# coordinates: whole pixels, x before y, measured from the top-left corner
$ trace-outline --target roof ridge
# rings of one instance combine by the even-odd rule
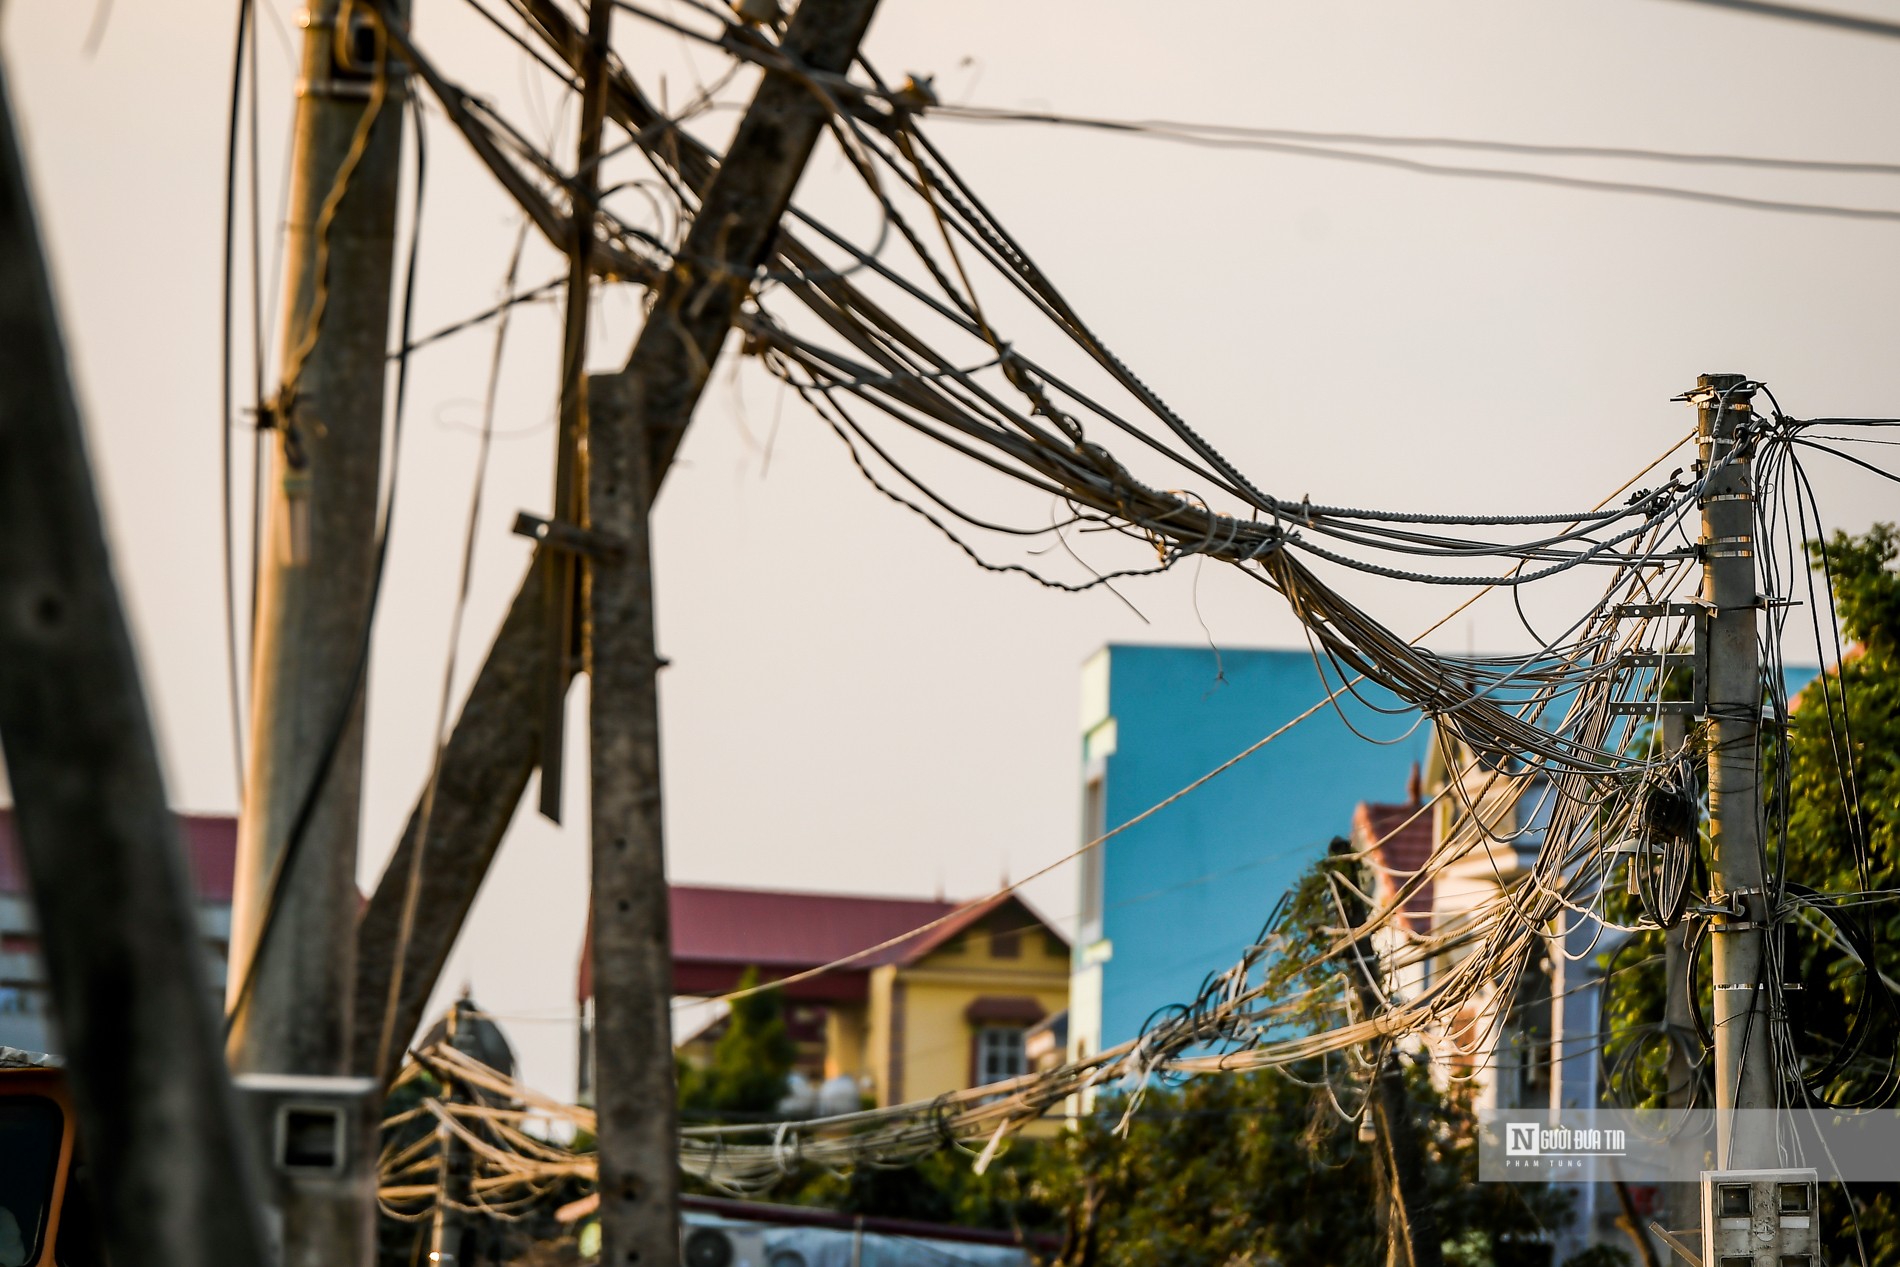
[[[976,899],[957,900],[931,896],[909,896],[842,892],[830,890],[714,884],[704,884],[673,881],[668,884],[672,890],[755,895],[759,896],[819,899],[937,906],[947,909],[954,909]]]

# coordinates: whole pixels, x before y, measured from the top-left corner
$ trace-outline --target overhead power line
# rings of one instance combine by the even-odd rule
[[[1152,136],[1207,148],[1245,150],[1393,168],[1423,175],[1508,182],[1664,198],[1767,212],[1862,220],[1900,221],[1900,209],[1855,206],[1770,199],[1687,187],[1604,179],[1522,169],[1435,163],[1396,155],[1278,139],[1264,130],[1240,135],[1205,132],[1173,132],[1136,125],[1049,116],[974,115],[946,109],[941,112],[944,119],[1013,119],[1024,122],[1059,123]],[[1808,160],[1748,159],[1744,156],[1706,156],[1705,165],[1738,165],[1813,170],[1857,171],[1866,174],[1900,174],[1900,165],[1844,164],[1838,167],[1806,167]],[[1591,147],[1511,148],[1512,142],[1469,142],[1447,148],[1487,149],[1501,152],[1554,153],[1562,151],[1610,158],[1616,151]],[[1624,151],[1621,157],[1673,162],[1699,161],[1684,155],[1655,152]],[[1430,145],[1427,138],[1390,138],[1383,142],[1365,141],[1361,144]]]
[[[974,122],[1022,122],[1072,126],[1151,136],[1207,148],[1249,150],[1397,168],[1420,174],[1510,182],[1673,199],[1767,212],[1862,220],[1900,221],[1900,210],[1750,197],[1684,187],[1571,176],[1544,172],[1435,163],[1343,148],[1339,145],[1464,149],[1486,152],[1854,174],[1900,175],[1900,164],[1846,160],[1816,160],[1657,150],[1629,147],[1551,145],[1489,140],[1321,132],[1153,121],[1123,121],[1052,113],[919,103],[913,92],[866,86],[843,77],[795,69],[815,89],[833,94],[840,106],[858,114],[892,112]],[[617,0],[621,8],[762,67],[788,69],[774,49],[731,37],[732,23],[716,36],[669,21],[626,0]],[[1741,4],[1741,0],[1701,0],[1779,11],[1787,6]],[[1885,34],[1900,33],[1900,25],[1873,23]]]
[[[1636,914],[1609,902],[1622,876],[1613,843],[1635,836],[1654,788],[1680,786],[1678,759],[1630,739],[1638,705],[1660,694],[1660,674],[1685,643],[1696,614],[1670,601],[1700,564],[1687,535],[1689,516],[1746,461],[1774,494],[1752,511],[1765,593],[1785,593],[1778,574],[1796,560],[1819,511],[1798,464],[1805,425],[1779,411],[1726,420],[1731,443],[1705,452],[1689,483],[1680,471],[1612,506],[1642,475],[1588,513],[1557,515],[1386,511],[1298,502],[1266,493],[1111,350],[924,132],[925,118],[860,58],[868,86],[785,59],[762,35],[732,48],[829,101],[837,145],[882,214],[876,243],[864,248],[805,212],[779,236],[735,322],[752,352],[841,435],[871,482],[971,550],[925,502],[979,529],[1038,535],[962,511],[881,434],[921,436],[1058,501],[1066,527],[1123,534],[1168,565],[1209,554],[1278,592],[1307,629],[1330,703],[1349,727],[1344,695],[1376,713],[1410,713],[1432,721],[1449,776],[1439,796],[1454,803],[1430,857],[1383,892],[1369,918],[1345,918],[1297,945],[1275,919],[1231,970],[1211,978],[1194,1000],[1156,1013],[1133,1040],[1045,1074],[818,1122],[691,1127],[684,1135],[681,1164],[733,1190],[772,1183],[792,1160],[896,1165],[954,1140],[987,1142],[979,1170],[1009,1133],[1071,1096],[1115,1082],[1130,1092],[1129,1113],[1154,1075],[1293,1066],[1422,1034],[1449,1054],[1484,1052],[1505,1014],[1482,1001],[1511,998],[1545,950],[1573,960],[1596,954],[1596,938],[1632,935],[1682,913],[1654,896],[1670,886],[1638,869]],[[572,176],[497,112],[451,82],[398,31],[391,38],[480,158],[546,236],[601,271],[646,282],[720,261],[620,216],[624,202],[593,209],[576,241],[573,193],[595,177],[585,158]],[[1387,628],[1308,568],[1303,555],[1406,581],[1512,589],[1586,564],[1612,570],[1600,596],[1528,656],[1438,656]],[[1478,850],[1535,846],[1535,860],[1490,897],[1400,947],[1389,967],[1444,963],[1415,994],[1372,1010],[1351,1001],[1319,1017],[1302,1009],[1340,993],[1341,965],[1451,863]],[[718,158],[646,98],[623,67],[610,81],[606,112],[646,157],[678,220],[704,200]],[[1192,139],[1426,171],[1680,197],[1765,209],[1900,220],[1900,211],[1838,209],[1516,171],[1453,167],[1232,129]],[[578,65],[581,32],[557,0],[509,0],[555,55]],[[1134,472],[1106,440],[1168,459],[1202,492]],[[1030,351],[1036,337],[1071,346],[1092,362],[1059,379]],[[385,1196],[419,1196],[408,1158],[385,1169]],[[1765,680],[1779,682],[1781,615],[1765,626]],[[497,1148],[494,1193],[523,1182],[507,1148]],[[1804,1052],[1778,1037],[1783,1069],[1801,1069]],[[1026,305],[1031,321],[998,305],[1004,286]],[[1361,680],[1386,688],[1396,705],[1360,693]],[[1855,1029],[1852,1052],[1871,1052],[1871,1030]],[[1408,570],[1419,557],[1459,574]],[[1786,723],[1786,692],[1778,692],[1773,723]],[[536,1101],[495,1084],[506,1103]],[[1843,713],[1839,751],[1853,750]]]
[[[1759,15],[1832,27],[1857,33],[1900,39],[1900,23],[1856,15],[1757,0],[1685,0],[1689,2],[1736,10]]]
[[[1900,162],[1814,159],[1617,146],[1527,142],[1486,138],[1297,129],[1145,119],[1128,120],[1040,111],[1021,111],[990,107],[947,105],[930,109],[930,116],[947,121],[1028,123],[1140,134],[1162,139],[1234,147],[1257,141],[1293,142],[1392,148],[1441,149],[1534,156],[1621,160],[1697,166],[1718,166],[1848,174],[1900,175]]]

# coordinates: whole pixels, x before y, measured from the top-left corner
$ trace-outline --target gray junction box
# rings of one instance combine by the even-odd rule
[[[1703,1267],[1823,1267],[1815,1225],[1818,1185],[1817,1170],[1805,1169],[1702,1171]]]

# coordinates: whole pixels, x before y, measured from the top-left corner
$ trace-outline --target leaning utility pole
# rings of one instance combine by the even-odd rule
[[[265,1262],[265,1240],[253,1165],[219,1053],[212,993],[176,821],[169,809],[133,647],[116,587],[4,79],[0,77],[0,741],[16,807],[19,837],[82,1139],[93,1168],[104,1246],[113,1262],[164,1267]]]
[[[1717,1166],[1733,1170],[1773,1167],[1777,1162],[1773,1131],[1757,1128],[1776,1102],[1776,1054],[1766,987],[1764,944],[1770,913],[1765,884],[1759,744],[1762,710],[1757,616],[1762,600],[1756,589],[1755,516],[1751,454],[1740,445],[1754,390],[1740,374],[1705,374],[1691,397],[1697,407],[1702,510],[1703,600],[1708,607],[1707,642],[1711,902],[1727,911],[1712,923]],[[1738,1122],[1731,1110],[1749,1114]]]
[[[543,664],[550,647],[544,568],[539,558],[530,566],[444,747],[431,814],[422,813],[427,792],[418,798],[360,923],[358,936],[357,1067],[388,1082],[396,1072],[388,1051],[379,1062],[376,1034],[364,1035],[365,1026],[380,1025],[395,981],[397,1032],[413,1032],[529,781],[547,750],[541,734],[549,696]],[[722,168],[715,154],[695,138],[673,129],[658,106],[644,96],[624,68],[612,67],[608,77],[607,117],[634,135],[666,137],[655,154],[695,196],[704,199]],[[587,36],[557,0],[521,0],[520,9],[551,54],[584,78]],[[849,67],[850,52],[814,37],[809,48],[792,42],[827,26],[791,24],[783,50],[806,66],[838,73]],[[746,218],[783,213],[775,188],[794,184],[799,170],[774,167],[746,179],[769,176],[772,186],[755,189],[743,211]],[[649,496],[657,496],[678,445],[678,429],[649,464]],[[822,115],[825,105],[815,93],[789,102],[779,93],[753,105]],[[726,327],[696,320],[705,366],[717,355]],[[794,255],[805,253],[793,234],[780,227],[774,249]],[[596,241],[594,267],[600,273],[606,256]],[[697,285],[708,289],[719,279],[702,277]],[[699,314],[702,301],[694,297],[690,310]]]
[[[1443,1254],[1434,1211],[1424,1196],[1424,1152],[1410,1114],[1403,1069],[1390,1043],[1383,1041],[1378,1045],[1368,1107],[1372,1118],[1375,1171],[1387,1236],[1387,1267],[1442,1267]],[[1379,956],[1372,945],[1367,906],[1359,887],[1359,868],[1351,864],[1352,845],[1345,838],[1335,837],[1328,852],[1341,859],[1343,871],[1339,897],[1348,926],[1356,931],[1349,970],[1363,1016],[1379,1015],[1386,1007]]]
[[[259,562],[250,765],[241,817],[231,945],[229,1057],[239,1074],[339,1076],[348,1072],[365,682],[374,578],[394,231],[405,96],[381,27],[381,11],[400,17],[407,4],[353,5],[321,0],[308,8],[293,147],[281,385],[266,423],[276,432],[263,487],[268,506]],[[369,1261],[374,1206],[339,1184],[329,1192],[293,1192],[284,1211],[286,1263],[334,1264]]]
[[[664,470],[683,436],[738,309],[771,251],[781,218],[829,113],[804,79],[777,71],[765,75],[654,299],[624,370],[588,379],[585,501],[585,657],[590,681],[592,913],[601,1263],[671,1264],[679,1259],[677,1126],[670,1011],[671,945],[661,808],[660,754],[650,521],[656,471]],[[781,47],[793,66],[837,74],[849,69],[877,0],[805,0],[790,23]],[[604,22],[597,13],[591,36],[598,38]]]

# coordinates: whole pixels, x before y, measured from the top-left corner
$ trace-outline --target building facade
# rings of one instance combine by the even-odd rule
[[[1193,998],[1208,973],[1230,967],[1255,940],[1279,899],[1349,822],[1367,789],[1402,786],[1411,767],[1425,755],[1425,737],[1408,719],[1383,715],[1348,693],[1175,803],[1082,855],[1068,1034],[1070,1055],[1088,1055],[1137,1036],[1157,1009]],[[1110,645],[1086,662],[1081,678],[1083,840],[1092,840],[1161,802],[1322,701],[1339,679],[1323,680],[1308,650],[1214,650],[1208,647]],[[1392,696],[1362,685],[1355,689],[1376,707],[1394,707]]]
[[[798,1072],[813,1082],[849,1077],[878,1105],[902,1103],[1011,1078],[1028,1070],[1027,1031],[1067,1007],[1071,949],[1059,930],[1014,894],[971,905],[940,901],[678,885],[669,894],[676,996],[713,999],[738,987],[749,971],[762,983],[782,979],[855,955],[851,963],[784,986],[784,1016],[799,1050]],[[583,951],[578,990],[582,1022],[579,1081],[584,1102],[592,1093],[596,1055],[592,1040],[593,982],[590,941]],[[680,1053],[688,1060],[707,1060],[725,1022],[717,1018],[678,1036]]]
[[[41,1052],[58,1051],[32,903],[10,808],[0,808],[0,1045]],[[210,986],[218,1012],[223,1010],[237,836],[236,819],[226,816],[179,814],[179,833],[186,850]]]

